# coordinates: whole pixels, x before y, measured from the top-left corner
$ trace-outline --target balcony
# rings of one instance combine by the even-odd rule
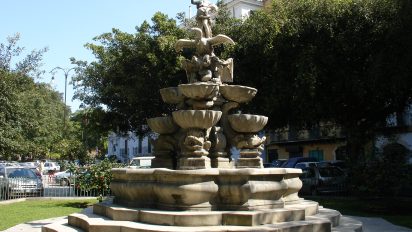
[[[268,132],[267,135],[269,137],[268,142],[271,143],[283,143],[296,142],[315,141],[319,140],[340,139],[345,138],[345,134],[343,133],[342,129],[335,125],[329,124],[322,124],[322,125],[309,129],[299,130],[291,128],[286,128],[280,129],[273,131]]]

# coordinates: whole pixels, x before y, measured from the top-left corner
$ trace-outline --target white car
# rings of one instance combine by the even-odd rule
[[[46,162],[44,163],[43,174],[48,174],[50,172],[59,172],[60,170],[60,166],[58,165],[54,162]]]
[[[144,156],[140,157],[137,157],[133,158],[129,165],[130,168],[150,168],[151,166],[151,161],[156,157],[150,156]]]

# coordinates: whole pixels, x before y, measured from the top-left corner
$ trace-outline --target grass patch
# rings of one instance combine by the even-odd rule
[[[20,202],[15,203],[6,205],[0,205],[0,231],[1,231],[19,224],[32,221],[56,217],[65,216],[74,213],[79,212],[90,205],[97,203],[97,200],[32,200]]]
[[[412,228],[412,199],[406,198],[395,198],[397,199],[387,198],[383,199],[379,198],[367,199],[345,198],[311,198],[313,200],[319,202],[319,204],[325,207],[337,210],[344,215],[348,215],[366,217],[377,217],[382,218],[396,225]],[[310,198],[304,197],[309,200]]]

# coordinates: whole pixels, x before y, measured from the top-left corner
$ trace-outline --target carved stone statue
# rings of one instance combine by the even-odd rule
[[[215,46],[226,43],[234,45],[235,44],[233,40],[229,37],[225,35],[220,34],[216,36],[208,38],[204,37],[203,31],[199,28],[194,28],[190,29],[195,33],[195,39],[193,40],[184,39],[180,39],[176,42],[175,47],[176,51],[178,52],[182,50],[184,48],[194,48],[195,50],[196,56],[203,56],[207,54],[211,56],[215,56],[213,52],[213,46]]]
[[[211,143],[208,139],[207,132],[201,129],[197,129],[193,128],[195,129],[190,129],[188,130],[186,135],[181,143],[182,152],[185,153],[190,153],[195,156],[201,156],[208,155],[208,151],[211,147]]]
[[[214,4],[211,4],[209,1],[205,0],[191,0],[191,3],[197,6],[197,13],[196,18],[198,25],[199,29],[200,27],[203,33],[206,38],[211,38],[212,36],[211,14],[218,11],[218,7]]]
[[[213,51],[213,46],[227,43],[228,44],[234,44],[232,39],[224,35],[219,35],[209,38],[205,38],[201,29],[199,28],[192,28],[192,30],[196,35],[194,40],[181,39],[176,42],[175,48],[178,52],[185,48],[191,48],[195,49],[195,56],[193,56],[191,60],[187,60],[183,61],[183,67],[186,71],[189,83],[194,83],[199,81],[206,82],[211,80],[216,83],[221,83],[223,80],[229,82],[233,79],[233,60],[231,59],[224,61],[218,58]]]

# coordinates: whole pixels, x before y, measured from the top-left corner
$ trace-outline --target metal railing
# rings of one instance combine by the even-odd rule
[[[35,197],[97,197],[101,195],[104,197],[111,196],[111,191],[109,190],[104,191],[100,194],[98,189],[92,188],[82,188],[77,179],[78,178],[72,177],[65,179],[58,179],[53,175],[43,175],[42,177],[37,179],[19,178],[4,178],[0,179],[0,201],[22,198]]]

